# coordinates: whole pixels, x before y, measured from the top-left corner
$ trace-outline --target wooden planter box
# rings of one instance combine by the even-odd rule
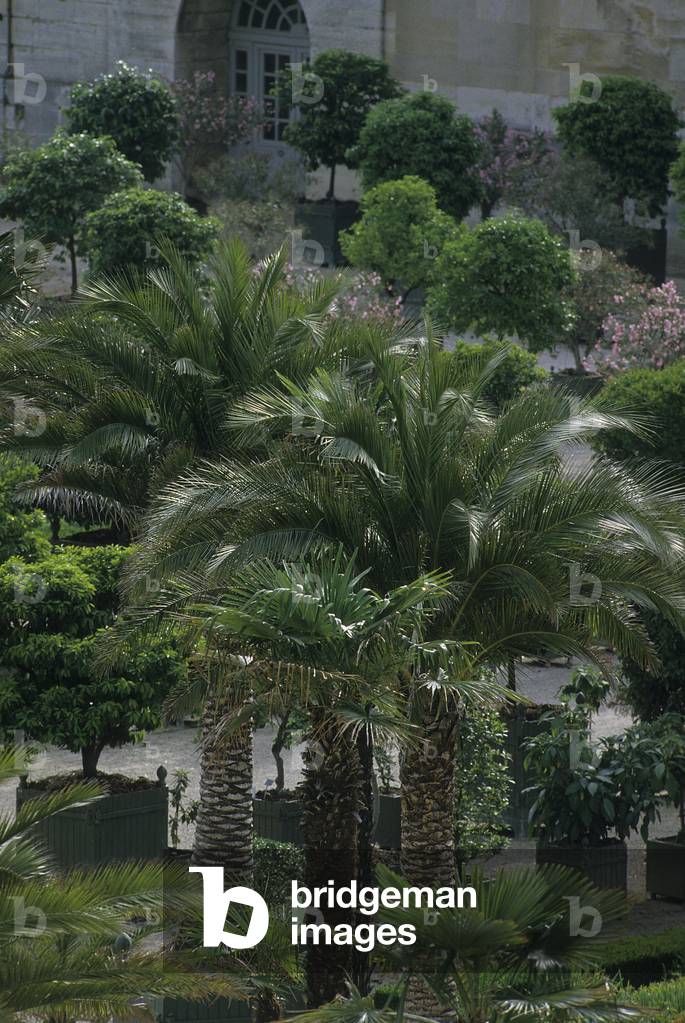
[[[280,800],[253,798],[254,829],[257,836],[302,847],[304,843],[304,838],[302,830],[302,808],[300,800]]]
[[[681,901],[685,901],[685,844],[677,842],[675,836],[667,838],[648,840],[646,844],[646,889],[653,899],[658,896]]]
[[[524,838],[528,836],[528,815],[534,801],[533,794],[524,792],[531,785],[533,779],[525,769],[524,763],[527,752],[524,746],[525,741],[538,735],[549,728],[549,722],[540,720],[540,717],[528,718],[524,708],[516,707],[513,714],[506,718],[507,733],[505,749],[508,755],[508,768],[513,781],[509,794],[509,804],[503,816],[504,825],[511,830],[514,838]],[[540,716],[552,709],[546,705],[540,712]]]
[[[322,247],[324,264],[328,266],[342,265],[346,263],[339,246],[338,237],[340,232],[349,228],[360,218],[359,204],[352,201],[309,201],[303,200],[296,205],[295,219],[302,231],[303,242],[309,240],[317,243]],[[315,252],[305,251],[303,258],[305,267],[308,261],[312,261],[312,265],[317,266]]]
[[[71,808],[54,815],[33,826],[32,831],[49,851],[60,867],[93,867],[114,861],[155,859],[161,857],[168,844],[168,791],[163,783],[149,788],[104,796],[84,806]],[[28,787],[20,782],[15,794],[17,811],[30,799],[42,796],[41,790]]]
[[[536,862],[538,866],[551,863],[566,866],[577,870],[598,888],[627,890],[627,848],[624,842],[607,842],[606,844],[592,848],[567,846],[536,846]]]
[[[374,840],[381,849],[388,849],[399,850],[401,846],[401,796],[397,794],[386,794],[380,793],[378,797],[378,816],[374,828]]]

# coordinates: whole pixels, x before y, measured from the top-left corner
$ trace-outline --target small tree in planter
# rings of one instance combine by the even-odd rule
[[[531,831],[538,840],[537,863],[559,863],[578,869],[600,887],[626,888],[627,858],[625,840],[632,831],[639,830],[645,839],[649,823],[655,816],[654,771],[658,750],[654,743],[630,732],[618,737],[603,738],[595,747],[589,741],[589,710],[584,707],[566,711],[551,721],[551,729],[527,741],[526,766],[534,780],[531,790],[536,798],[530,812]]]
[[[474,124],[467,116],[458,114],[450,100],[429,92],[419,92],[379,103],[368,115],[352,157],[360,168],[365,189],[410,175],[422,178],[435,188],[439,207],[459,221],[467,215],[472,206],[479,201],[481,190],[477,172],[481,149]]]
[[[178,119],[174,97],[168,84],[151,73],[146,74],[120,60],[114,73],[103,74],[90,83],[80,82],[73,86],[70,93],[70,105],[65,112],[70,132],[77,135],[83,133],[93,136],[111,138],[125,157],[141,166],[145,179],[151,182],[160,177],[173,152],[179,136]]]
[[[385,182],[366,192],[361,201],[362,217],[349,231],[341,233],[340,242],[342,252],[353,266],[379,273],[390,293],[401,296],[403,300],[415,289],[423,287],[432,279],[436,258],[444,243],[455,230],[454,222],[438,208],[435,191],[428,183],[417,177],[408,176],[396,181]]]
[[[571,284],[574,276],[569,252],[560,240],[553,237],[541,222],[510,216],[486,221],[470,230],[463,225],[454,238],[445,244],[436,261],[433,284],[428,288],[428,306],[438,319],[459,331],[472,327],[477,333],[494,332],[500,338],[515,334],[534,352],[553,347],[559,334],[567,329],[571,321],[571,310],[563,294]]]
[[[646,883],[647,891],[654,897],[658,895],[669,898],[675,898],[685,901],[685,719],[682,714],[670,713],[662,716],[652,723],[637,728],[658,744],[659,760],[655,767],[655,777],[658,788],[665,789],[668,798],[678,811],[679,829],[677,836],[647,840],[647,860]]]
[[[139,185],[142,179],[139,168],[120,153],[113,141],[107,138],[95,138],[87,134],[69,135],[60,132],[50,141],[35,149],[11,153],[3,167],[0,191],[0,215],[22,221],[27,233],[48,243],[66,247],[70,258],[72,291],[76,291],[78,284],[77,253],[83,251],[83,228],[86,215],[99,207],[107,196],[122,189]]]

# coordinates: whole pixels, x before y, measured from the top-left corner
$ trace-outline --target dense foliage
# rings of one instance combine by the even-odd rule
[[[378,103],[400,95],[403,90],[392,77],[385,61],[362,54],[340,49],[330,49],[319,53],[313,60],[292,66],[283,74],[279,87],[280,102],[287,108],[295,108],[300,116],[289,124],[285,132],[286,141],[304,155],[309,170],[324,166],[331,170],[328,196],[334,196],[335,168],[338,164],[356,165],[351,151],[357,142],[368,112]]]
[[[123,547],[60,549],[29,562],[16,556],[0,566],[0,612],[1,658],[6,671],[0,682],[0,721],[4,727],[19,728],[40,742],[50,742],[82,754],[84,773],[94,774],[102,748],[134,741],[137,733],[160,725],[161,705],[171,686],[182,678],[183,663],[171,647],[160,641],[131,651],[123,672],[102,677],[95,660],[106,641],[106,630],[112,625],[119,600],[117,586],[122,565],[129,552]]]
[[[510,128],[499,111],[495,108],[492,113],[476,123],[476,133],[481,145],[478,173],[481,192],[480,203],[483,220],[489,217],[501,202],[508,201],[518,181],[544,166],[551,159],[550,136],[538,129],[523,131]]]
[[[218,230],[218,223],[212,218],[203,218],[177,194],[153,190],[132,189],[114,193],[104,201],[100,208],[89,215],[86,220],[88,247],[91,268],[94,273],[109,273],[130,266],[143,270],[151,268],[163,261],[162,243],[170,244],[189,261],[195,264],[206,257]]]
[[[98,137],[108,136],[115,142],[120,152],[130,160],[140,165],[146,181],[154,181],[163,173],[166,162],[170,159],[178,138],[177,116],[174,98],[168,85],[159,78],[119,61],[114,73],[103,74],[90,83],[80,82],[73,86],[70,93],[70,105],[65,112],[70,131],[75,134],[85,133]]]
[[[463,720],[458,738],[456,762],[455,820],[457,857],[461,865],[479,855],[501,849],[506,843],[503,816],[508,804],[512,780],[508,766],[508,755],[504,750],[507,728],[495,709],[474,709]]]
[[[642,420],[643,428],[642,432],[630,434],[618,428],[608,431],[596,443],[600,450],[618,460],[637,458],[657,458],[683,465],[685,449],[685,360],[681,359],[660,370],[647,368],[631,369],[612,376],[606,384],[603,393],[613,405],[628,409]]]
[[[601,95],[596,99],[581,95],[568,105],[555,110],[559,137],[570,154],[582,153],[596,161],[609,177],[610,185],[609,198],[621,205],[625,199],[633,199],[655,217],[660,213],[668,198],[669,171],[678,153],[678,133],[682,123],[667,92],[654,83],[631,77],[607,76],[601,80]]]
[[[685,302],[674,282],[669,280],[657,287],[637,282],[628,283],[626,290],[615,295],[613,308],[602,323],[602,337],[596,346],[595,363],[602,372],[609,374],[628,369],[647,366],[659,369],[682,357],[685,352]]]
[[[14,498],[15,491],[22,484],[37,479],[38,471],[36,466],[20,459],[10,453],[2,453],[0,457],[0,564],[4,563],[7,559],[16,556],[30,561],[49,552],[49,545],[45,531],[46,521],[42,513],[19,505]]]
[[[360,168],[365,190],[383,182],[410,176],[422,178],[435,188],[439,207],[458,220],[464,218],[480,197],[480,184],[476,170],[480,154],[480,145],[473,122],[466,116],[457,113],[452,102],[434,93],[422,91],[380,103],[371,110],[367,117],[353,158]]]
[[[93,137],[87,134],[69,135],[62,133],[33,150],[16,151],[10,154],[3,167],[0,194],[0,213],[3,217],[21,220],[27,233],[48,243],[67,246],[71,259],[73,290],[77,285],[76,252],[84,247],[83,225],[87,214],[98,209],[106,197],[117,191],[139,185],[142,179],[138,167],[121,154],[111,139]]]
[[[568,249],[539,222],[509,215],[503,218],[487,220],[471,230],[464,228],[444,245],[437,257],[433,283],[428,290],[428,306],[437,318],[459,331],[471,328],[478,333],[492,332],[500,336],[515,335],[534,352],[552,347],[558,337],[569,325],[570,310],[563,294],[573,281],[573,272]]]
[[[454,229],[454,222],[438,208],[435,191],[428,183],[417,177],[408,176],[396,181],[384,182],[365,193],[361,201],[362,217],[349,231],[340,234],[340,243],[343,253],[353,266],[379,274],[388,288],[394,293],[404,295],[430,282],[438,253]]]
[[[621,697],[634,715],[644,721],[654,721],[662,715],[671,712],[682,713],[685,706],[685,639],[678,629],[661,616],[654,613],[646,616],[646,628],[659,656],[660,664],[656,675],[649,673],[629,658],[624,659],[622,665],[622,676]]]
[[[536,355],[516,343],[507,346],[506,353],[501,361],[490,377],[484,390],[484,397],[498,408],[502,408],[507,402],[521,394],[523,390],[531,385],[548,379],[549,375],[547,371],[538,365]],[[456,358],[474,360],[495,356],[501,346],[497,340],[486,338],[482,345],[477,345],[461,340],[456,341],[455,350]]]

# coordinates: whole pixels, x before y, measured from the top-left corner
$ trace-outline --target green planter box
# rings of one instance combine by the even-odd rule
[[[676,841],[675,837],[660,839],[648,840],[646,844],[646,888],[651,897],[661,897],[685,901],[685,845]]]
[[[524,744],[528,739],[533,738],[549,728],[549,722],[541,721],[539,717],[528,717],[526,708],[516,707],[512,715],[506,718],[507,733],[505,749],[509,757],[508,767],[513,783],[510,789],[509,804],[503,816],[505,826],[511,830],[515,838],[524,838],[528,836],[528,815],[534,801],[533,795],[524,791],[532,784],[532,778],[525,768],[524,763],[527,754]],[[540,715],[552,708],[546,706],[540,709]]]
[[[378,814],[374,829],[374,840],[381,849],[401,849],[401,796],[397,794],[386,794],[380,793],[378,799]]]
[[[302,807],[299,800],[277,800],[254,798],[253,805],[255,834],[259,837],[292,844],[301,847],[305,844],[301,824],[302,814]]]
[[[313,241],[323,249],[323,263],[328,266],[342,265],[346,263],[339,246],[338,237],[340,232],[352,226],[360,217],[359,204],[353,201],[309,201],[303,200],[297,204],[295,215],[296,222],[301,229],[303,242]],[[306,266],[308,261],[316,265],[317,254],[313,245],[311,253],[305,243],[305,251],[302,257]]]
[[[161,1023],[222,1023],[226,1021],[232,1023],[250,1023],[251,1018],[250,1003],[221,997],[209,1002],[193,1002],[185,999],[165,997],[153,999],[153,1009],[156,1019]]]
[[[617,841],[591,848],[567,846],[536,846],[536,862],[538,866],[545,864],[556,864],[566,866],[577,870],[596,886],[603,889],[620,889],[625,891],[627,887],[627,848],[624,842]]]
[[[50,852],[60,867],[86,866],[93,867],[110,862],[135,859],[144,860],[161,857],[168,844],[168,793],[165,785],[159,784],[151,788],[104,796],[85,806],[70,808],[39,823],[32,830]],[[18,809],[31,799],[41,795],[40,791],[20,784],[16,791],[16,805]]]

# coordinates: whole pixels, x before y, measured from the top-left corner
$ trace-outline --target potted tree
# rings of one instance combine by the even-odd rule
[[[282,74],[278,87],[279,97],[286,108],[294,109],[298,114],[285,130],[285,140],[303,155],[307,167],[311,172],[323,166],[329,170],[329,183],[325,199],[315,202],[303,200],[296,209],[296,218],[309,237],[323,246],[324,261],[329,265],[341,263],[342,257],[337,240],[339,231],[350,227],[358,217],[358,203],[337,201],[335,195],[336,169],[338,165],[356,166],[352,151],[357,142],[368,112],[380,101],[399,96],[403,90],[391,76],[387,64],[382,60],[340,49],[331,49],[318,54],[310,63],[292,66]]]
[[[656,817],[656,798],[654,790],[655,765],[658,759],[658,746],[636,730],[602,739],[594,746],[590,741],[587,711],[567,709],[551,721],[550,729],[527,742],[526,767],[536,779],[531,789],[535,797],[529,816],[531,831],[538,840],[535,862],[560,864],[575,868],[598,887],[625,889],[627,884],[627,851],[625,841],[630,833],[638,830],[646,839],[649,822]]]
[[[42,837],[60,866],[92,865],[121,858],[150,858],[161,855],[167,843],[168,802],[164,768],[158,769],[156,778],[132,779],[122,775],[106,775],[98,771],[99,756],[106,746],[116,747],[135,740],[160,723],[162,703],[171,686],[182,679],[185,664],[168,641],[159,640],[143,648],[132,648],[122,674],[101,675],[95,658],[115,617],[118,604],[117,586],[120,567],[129,550],[112,546],[89,549],[72,547],[49,553],[32,561],[11,557],[0,568],[0,657],[5,670],[0,680],[0,727],[19,730],[34,741],[51,743],[81,754],[81,771],[55,777],[30,780],[24,777],[17,791],[17,806],[48,793],[54,793],[82,778],[99,780],[106,796],[89,806],[73,807],[40,826]]]
[[[283,761],[283,751],[291,746],[294,730],[302,724],[302,714],[295,714],[294,708],[288,706],[277,718],[276,731],[271,749],[276,765],[276,779],[268,781],[264,789],[256,793],[253,802],[255,834],[259,837],[292,844],[301,848],[304,842],[301,824],[302,818],[302,806],[298,794],[285,788],[285,767]]]
[[[685,901],[685,718],[680,714],[668,713],[646,727],[646,731],[657,741],[661,757],[655,768],[655,777],[660,788],[666,791],[669,799],[678,810],[679,822],[679,831],[677,835],[647,840],[646,871],[646,888],[652,899],[658,896]]]

